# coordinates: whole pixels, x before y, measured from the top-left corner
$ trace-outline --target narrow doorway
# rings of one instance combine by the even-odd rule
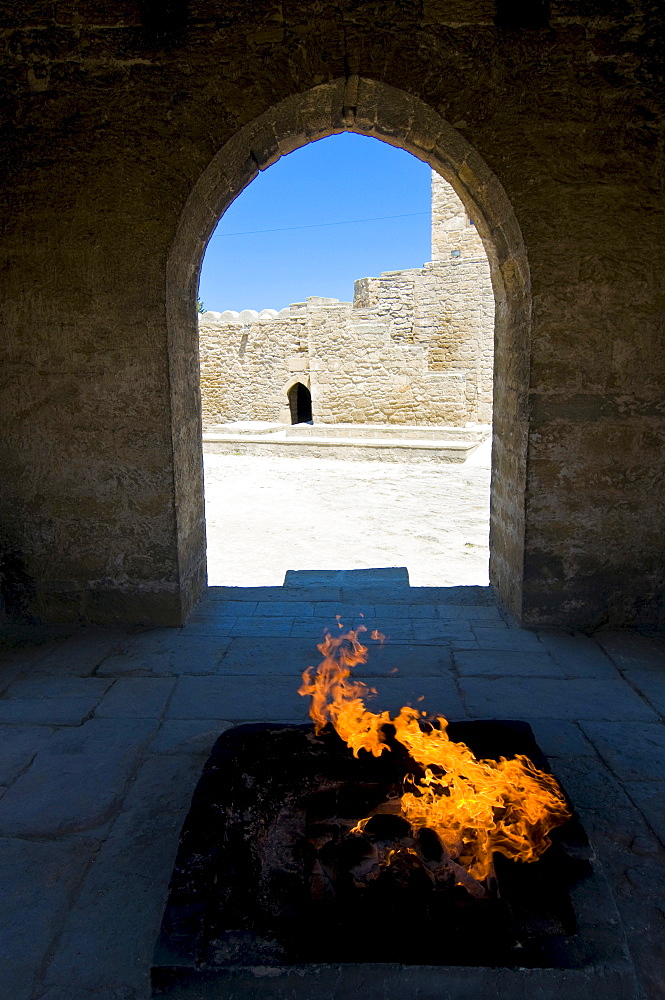
[[[310,390],[306,386],[297,381],[288,392],[288,398],[292,425],[302,423],[311,423],[313,418],[312,415],[312,403]]]

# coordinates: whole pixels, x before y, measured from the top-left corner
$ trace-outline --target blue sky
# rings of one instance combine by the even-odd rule
[[[386,271],[420,266],[430,258],[431,168],[409,154],[380,141],[351,133],[344,133],[311,143],[284,157],[261,174],[239,195],[220,221],[208,245],[202,266],[199,294],[207,310],[282,308],[311,294],[352,300],[354,279]],[[408,216],[403,218],[382,218],[388,216]]]

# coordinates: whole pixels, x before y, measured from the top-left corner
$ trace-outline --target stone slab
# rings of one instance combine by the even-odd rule
[[[665,847],[665,780],[645,782],[632,782],[626,785],[627,790],[630,797],[640,811],[659,840]]]
[[[64,842],[48,843],[0,837],[0,882],[2,886],[2,915],[0,919],[0,995],[7,1000],[31,1000],[35,990],[35,979],[64,920],[69,905],[97,843],[90,838],[71,838]]]
[[[461,677],[460,687],[472,717],[538,718],[626,721],[657,721],[654,711],[622,680],[575,679],[563,680],[547,678],[495,678]]]
[[[218,673],[222,675],[247,674],[279,674],[300,675],[307,667],[320,663],[322,656],[316,645],[323,637],[314,635],[311,639],[280,637],[268,640],[264,637],[255,636],[235,637],[231,639],[227,650],[220,661]]]
[[[115,627],[83,626],[36,662],[32,671],[56,675],[71,674],[83,677],[90,676],[104,659],[120,648],[127,636],[127,630]]]
[[[547,651],[564,669],[566,676],[591,677],[618,677],[617,670],[615,665],[602,648],[594,639],[583,635],[566,635],[538,634],[541,643]]]
[[[181,826],[203,762],[197,757],[154,755],[143,764],[125,799],[122,809],[91,867],[66,919],[58,947],[45,975],[43,987],[72,1000],[96,996],[97,991],[108,997],[148,998],[150,992],[148,980],[151,949],[158,932]]]
[[[596,756],[558,757],[552,761],[552,770],[561,781],[576,808],[586,808],[594,810],[630,810],[633,804],[620,784]]]
[[[579,724],[581,728],[612,772],[622,781],[665,780],[665,725],[658,723],[595,722],[586,721]]]
[[[455,665],[462,676],[499,676],[545,677],[560,678],[566,674],[563,669],[547,652],[519,652],[503,650],[472,649],[474,650],[455,650],[453,654]]]
[[[151,743],[149,749],[151,753],[170,754],[208,754],[217,738],[227,729],[231,726],[230,722],[206,719],[184,720],[164,720]]]
[[[219,617],[214,619],[210,618],[206,620],[202,619],[198,621],[189,622],[182,628],[180,633],[181,637],[189,638],[199,636],[223,636],[230,635],[236,623],[244,621],[244,619],[235,617]],[[245,619],[251,621],[253,619]]]
[[[232,636],[245,636],[260,635],[280,637],[289,635],[294,621],[293,617],[274,616],[274,617],[240,618],[236,620],[227,633]]]
[[[621,670],[636,668],[646,669],[665,670],[665,651],[662,646],[651,638],[632,631],[608,631],[599,631],[594,634],[595,639],[617,666]]]
[[[111,680],[93,677],[83,677],[67,675],[25,677],[13,683],[6,693],[6,698],[58,700],[62,698],[67,699],[87,697],[96,698],[101,698],[111,685]]]
[[[27,837],[55,837],[100,827],[112,818],[120,803],[136,766],[141,751],[147,743],[157,723],[151,720],[118,720],[92,719],[79,728],[65,730],[55,735],[36,755],[31,765],[12,785],[0,801],[0,834]]]
[[[50,700],[42,698],[11,698],[0,700],[0,723],[26,725],[30,724],[54,726],[78,726],[92,714],[101,696],[91,695],[82,697],[60,698]]]
[[[661,670],[655,670],[648,668],[637,669],[633,668],[624,671],[624,677],[653,707],[661,716],[665,716],[665,664]]]
[[[1,725],[0,730],[0,782],[4,785],[11,784],[19,774],[27,768],[33,759],[36,753],[44,747],[52,737],[54,729],[48,726],[12,725]]]
[[[209,674],[215,672],[231,641],[230,637],[217,635],[213,636],[198,635],[184,636],[180,633],[171,640],[167,648],[152,650],[139,647],[135,648],[133,643],[128,644],[123,652],[108,658],[97,670],[97,675],[115,677],[126,675],[147,676],[166,676],[180,674]]]
[[[370,586],[408,587],[410,582],[407,567],[384,567],[380,568],[344,570],[287,570],[284,581],[284,587],[304,587],[325,585],[327,586],[356,588]]]
[[[538,638],[534,633],[521,629],[514,628],[504,629],[474,624],[473,631],[481,649],[524,651],[543,652],[543,647]]]
[[[102,718],[161,718],[175,683],[175,678],[149,677],[132,677],[116,679],[111,688],[98,705],[94,716]]]
[[[292,601],[264,601],[256,602],[254,609],[252,613],[255,617],[271,617],[282,616],[302,618],[310,617],[314,615],[314,601]]]
[[[257,612],[259,602],[252,600],[230,600],[218,599],[214,600],[204,598],[198,602],[187,621],[187,625],[217,617],[226,618],[236,618],[243,615],[251,615]]]
[[[531,726],[538,744],[547,757],[556,757],[593,756],[593,747],[577,724],[561,720],[539,719],[525,719]]]
[[[243,676],[186,676],[179,678],[167,714],[168,719],[209,719],[216,716],[221,720],[240,721],[306,721],[308,708],[304,699],[296,694],[301,678],[295,675],[285,676],[256,674]]]

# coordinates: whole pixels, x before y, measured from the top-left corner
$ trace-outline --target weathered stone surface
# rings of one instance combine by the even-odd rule
[[[539,634],[540,641],[550,654],[561,666],[567,676],[607,678],[617,677],[616,667],[595,640],[582,635],[563,635]]]
[[[18,775],[28,767],[35,755],[50,739],[54,731],[50,726],[20,725],[1,725],[0,730],[0,782],[4,785],[10,784]]]
[[[510,650],[472,649],[474,650],[455,650],[454,655],[455,664],[461,676],[488,676],[563,677],[565,673],[552,657],[544,652],[517,652]]]
[[[587,721],[580,724],[581,728],[612,772],[621,780],[629,782],[651,779],[663,781],[665,777],[665,727],[662,723],[592,722]]]
[[[66,919],[56,955],[46,971],[43,986],[60,992],[61,996],[91,996],[99,989],[111,996],[141,998],[149,996],[149,964],[152,947],[158,932],[181,825],[202,765],[201,757],[159,755],[143,764],[126,798],[121,812],[93,863],[77,898]]]
[[[635,632],[623,631],[598,631],[594,637],[620,670],[635,668],[642,670],[653,669],[658,672],[665,670],[665,650],[661,644],[648,637]]]
[[[136,640],[128,640],[123,652],[106,659],[97,670],[98,676],[108,676],[112,677],[125,675],[150,676],[165,676],[186,673],[203,674],[215,672],[222,657],[229,646],[230,638],[222,635],[198,635],[186,636],[179,632],[169,643],[155,648],[143,643],[137,646]]]
[[[60,843],[42,843],[20,839],[0,838],[0,879],[2,886],[2,918],[0,922],[0,994],[8,1000],[30,1000],[34,996],[35,980],[64,919],[69,904],[97,843],[87,838],[72,838]]]
[[[160,718],[164,712],[167,702],[175,684],[175,678],[157,678],[138,677],[134,678],[123,678],[116,680],[112,687],[99,704],[94,715],[99,718],[134,718],[138,719],[151,718]]]
[[[632,804],[625,790],[611,773],[596,756],[577,756],[573,758],[559,757],[553,761],[553,772],[560,779],[576,807],[602,811],[609,813],[613,808],[617,810],[629,810]]]
[[[657,781],[643,782],[633,782],[625,786],[630,796],[642,813],[649,825],[661,842],[665,844],[665,781],[661,779]]]
[[[308,710],[305,700],[296,693],[301,679],[297,675],[285,676],[251,674],[243,677],[231,676],[181,677],[178,681],[167,712],[168,719],[196,719],[201,717],[201,706],[205,704],[207,718],[218,716],[219,720],[244,721],[306,721]]]
[[[0,833],[11,836],[32,837],[52,837],[96,828],[110,820],[122,799],[134,769],[139,752],[146,744],[157,723],[151,720],[116,720],[94,719],[77,729],[66,730],[53,737],[47,745],[37,753],[29,769],[16,780],[0,801]]]
[[[460,688],[472,717],[486,717],[537,718],[631,720],[656,721],[656,715],[632,690],[625,682],[612,680],[580,679],[560,680],[541,677],[535,678],[513,677],[509,678],[463,677],[460,681]]]
[[[577,725],[563,720],[531,719],[530,723],[535,735],[537,743],[548,757],[562,757],[589,756],[593,755],[593,748]]]
[[[33,723],[45,725],[78,725],[91,714],[111,682],[104,679],[63,675],[19,679],[10,685],[0,703],[0,723]]]
[[[665,716],[665,671],[658,672],[650,668],[645,669],[631,669],[624,671],[624,677],[661,716]]]
[[[195,754],[200,755],[209,753],[215,741],[232,724],[219,720],[198,719],[190,720],[182,720],[176,719],[163,722],[150,744],[150,752],[170,754]]]
[[[223,675],[248,674],[287,674],[298,677],[308,666],[321,662],[321,655],[316,648],[317,637],[315,633],[311,638],[292,638],[278,637],[268,642],[264,638],[251,636],[233,638],[219,665],[219,673]]]

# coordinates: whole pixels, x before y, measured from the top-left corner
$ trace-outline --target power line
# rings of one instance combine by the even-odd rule
[[[256,235],[260,234],[318,228],[351,224],[363,223],[418,216],[429,215],[429,212],[419,212],[400,215],[393,215],[385,217],[378,217],[366,219],[350,220],[300,226],[279,228],[266,230],[229,233],[223,233],[219,235],[224,237],[229,236]]]

